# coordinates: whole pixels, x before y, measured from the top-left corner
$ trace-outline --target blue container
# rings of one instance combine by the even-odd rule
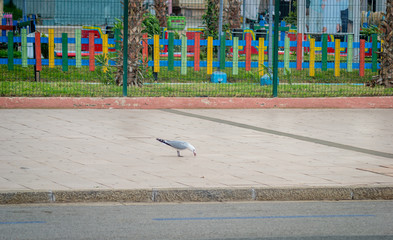
[[[227,74],[223,72],[215,71],[217,72],[213,72],[213,74],[211,76],[211,82],[214,83],[227,83]]]
[[[269,85],[273,85],[273,77],[271,74],[271,78],[268,74],[266,74],[262,76],[260,80],[260,84],[263,86]],[[278,84],[279,80],[277,77],[277,82]]]

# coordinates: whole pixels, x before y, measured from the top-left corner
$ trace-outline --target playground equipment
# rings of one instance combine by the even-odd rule
[[[372,25],[377,26],[379,26],[380,25],[382,20],[385,19],[383,12],[378,12],[362,11],[361,16],[361,27],[367,27]]]
[[[16,32],[20,33],[22,28],[27,30],[27,34],[36,32],[35,31],[35,19],[36,21],[35,15],[32,15],[30,19],[30,17],[25,20],[27,21],[19,21],[13,20],[13,15],[9,13],[5,13],[3,16],[3,19],[1,19],[1,24],[0,26],[1,34],[0,36],[4,36],[4,38],[7,34],[7,31],[11,31],[15,34]]]
[[[195,36],[195,33],[202,33],[204,29],[202,28],[189,28],[187,32],[186,33],[187,39],[192,40],[194,40]],[[160,45],[160,56],[163,57],[168,57],[168,45]],[[187,46],[187,56],[190,57],[194,56],[194,50],[193,46]],[[169,34],[168,28],[162,28],[162,39],[168,40],[168,32]],[[181,57],[181,52],[175,52],[174,55],[174,57]]]
[[[227,74],[223,72],[217,71],[215,71],[211,76],[211,82],[214,83],[227,83]]]
[[[83,26],[81,32],[82,36],[80,37],[84,38],[88,38],[90,33],[93,33],[95,39],[99,39],[102,38],[103,34],[101,27],[95,26]],[[94,51],[98,53],[103,51],[103,47],[102,44],[95,44]],[[87,44],[82,44],[82,46],[81,50],[86,52],[89,51],[89,45]],[[108,51],[110,52],[114,52],[115,50],[115,45],[113,44],[109,44],[108,47]]]
[[[186,18],[183,16],[168,16],[167,18],[167,22],[168,30],[184,30],[184,29],[186,25]]]
[[[104,38],[104,34],[102,31],[101,27],[95,26],[83,26],[81,32],[81,38],[86,38],[87,40],[90,36],[90,34],[92,34],[94,39],[102,39]],[[88,42],[86,43],[82,43],[81,46],[81,56],[89,56],[91,50]],[[103,54],[103,44],[101,43],[97,43],[95,44],[94,45],[94,55],[98,55]],[[115,44],[108,44],[108,52],[114,52],[116,51],[115,46]],[[74,51],[67,51],[68,57],[75,57],[77,53]],[[63,51],[55,51],[56,56],[58,57],[62,57],[63,55]],[[107,34],[109,32],[108,28],[107,30]],[[106,35],[106,38],[108,38],[108,35]]]

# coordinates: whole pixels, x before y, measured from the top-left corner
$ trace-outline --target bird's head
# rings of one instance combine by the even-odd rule
[[[191,150],[195,157],[196,155],[196,150],[194,146],[190,144],[188,144],[188,150],[189,148],[190,152]]]
[[[196,148],[192,145],[190,143],[186,143],[186,147],[194,154],[195,157],[196,155]]]

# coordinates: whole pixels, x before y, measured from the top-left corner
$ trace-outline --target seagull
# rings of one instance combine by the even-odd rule
[[[188,149],[193,152],[194,156],[196,156],[196,150],[194,146],[187,142],[181,141],[170,140],[166,140],[158,138],[156,138],[156,140],[172,147],[176,149],[178,157],[181,157],[180,152],[182,150]]]

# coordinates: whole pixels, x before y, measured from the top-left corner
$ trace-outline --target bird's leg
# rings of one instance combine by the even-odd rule
[[[180,155],[180,151],[178,150],[177,150],[178,157],[183,157]]]

